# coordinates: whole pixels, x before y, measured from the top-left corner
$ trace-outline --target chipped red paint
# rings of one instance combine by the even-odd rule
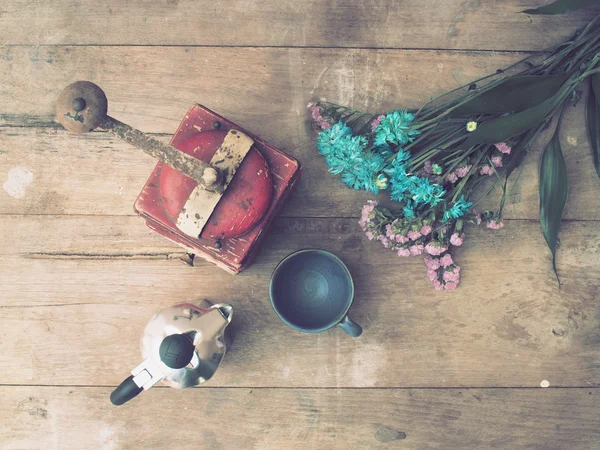
[[[181,232],[176,226],[176,218],[195,186],[194,181],[162,164],[158,163],[134,205],[136,212],[146,219],[146,223],[150,228],[197,255],[217,265],[230,273],[238,273],[248,266],[266,230],[287,198],[300,175],[301,167],[298,161],[201,105],[195,105],[188,112],[171,141],[171,145],[189,154],[202,152],[201,159],[210,158],[223,139],[224,134],[230,129],[242,131],[254,140],[254,145],[209,220],[202,233],[202,237],[216,236],[229,230],[236,237],[224,239],[220,249]],[[218,121],[220,125],[219,132],[215,131],[213,124]]]

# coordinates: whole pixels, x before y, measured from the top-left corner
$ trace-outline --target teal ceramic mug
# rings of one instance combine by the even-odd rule
[[[327,251],[316,249],[304,249],[291,254],[282,260],[275,269],[272,275],[270,285],[270,300],[275,311],[282,321],[292,328],[299,331],[313,333],[321,332],[337,326],[352,337],[361,336],[362,328],[347,316],[354,298],[354,285],[350,272],[346,266],[338,257]]]

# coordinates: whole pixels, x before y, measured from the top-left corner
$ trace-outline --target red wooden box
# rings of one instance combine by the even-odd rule
[[[301,167],[298,161],[210,110],[200,105],[194,105],[187,113],[170,143],[174,147],[199,158],[186,142],[195,139],[198,133],[217,129],[226,131],[237,130],[251,137],[254,141],[253,147],[263,156],[268,165],[273,187],[269,204],[265,205],[266,211],[258,220],[255,226],[244,234],[233,238],[224,238],[220,243],[222,248],[215,248],[214,243],[185,234],[177,226],[177,218],[172,215],[172,199],[161,190],[161,176],[165,166],[165,171],[172,170],[159,162],[138,197],[134,205],[134,210],[145,219],[148,227],[186,249],[190,253],[199,256],[231,273],[236,274],[248,266],[268,228],[300,176]],[[221,209],[220,213],[231,211],[231,215],[243,213],[238,205],[226,203]],[[189,191],[197,185],[194,181],[178,173],[189,186],[184,195],[189,197]],[[245,169],[245,159],[235,176]],[[226,200],[227,190],[218,207]],[[265,202],[269,201],[267,197],[259,200]],[[256,195],[270,195],[260,192]],[[242,201],[241,207],[247,208]]]

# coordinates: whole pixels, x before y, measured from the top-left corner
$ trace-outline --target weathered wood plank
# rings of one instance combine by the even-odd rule
[[[308,49],[178,47],[8,47],[0,47],[0,124],[18,125],[53,121],[56,99],[63,88],[77,79],[92,80],[104,89],[108,98],[108,112],[116,118],[146,132],[173,133],[186,112],[193,103],[199,102],[236,122],[275,144],[291,149],[297,146],[297,135],[307,134],[305,105],[312,99],[321,97],[360,108],[374,110],[421,106],[424,101],[520,60],[526,54],[501,52],[412,51],[397,50],[312,48]],[[284,118],[290,122],[284,129],[278,126]]]
[[[1,216],[0,229],[4,244],[0,253],[0,320],[1,324],[0,383],[14,383],[17,372],[20,384],[87,385],[116,385],[139,360],[138,338],[151,314],[166,306],[196,298],[231,302],[234,306],[235,342],[212,386],[352,387],[421,386],[538,386],[545,378],[554,386],[584,386],[600,384],[597,301],[600,282],[599,255],[600,224],[596,222],[566,222],[562,235],[557,264],[563,285],[560,291],[552,274],[549,254],[536,222],[511,221],[498,233],[480,228],[468,229],[468,241],[455,257],[463,269],[461,287],[455,292],[436,293],[426,276],[421,258],[403,259],[361,236],[354,219],[278,219],[253,266],[235,277],[203,262],[193,269],[168,256],[179,250],[146,230],[141,220],[131,217],[34,217]],[[316,336],[289,331],[274,314],[268,300],[268,279],[277,262],[292,250],[314,246],[333,251],[346,261],[356,280],[356,301],[350,313],[366,330],[360,339],[352,339],[336,329]]]
[[[305,112],[305,103],[313,96],[322,96],[363,106],[385,109],[400,105],[413,106],[421,104],[427,96],[435,95],[518,59],[520,55],[510,54],[305,49],[301,50],[264,49],[112,48],[69,47],[57,49],[40,48],[35,60],[33,49],[5,48],[5,60],[0,60],[0,72],[8,80],[0,89],[0,147],[0,175],[3,183],[10,169],[22,165],[34,173],[34,181],[24,199],[13,199],[0,188],[1,213],[36,214],[132,214],[132,203],[153,168],[153,161],[142,153],[103,133],[80,136],[70,135],[56,129],[36,129],[41,125],[51,123],[55,100],[61,88],[77,77],[92,79],[102,85],[108,93],[110,114],[145,131],[172,133],[192,102],[200,101],[298,158],[305,166],[304,177],[284,214],[295,216],[355,216],[368,195],[349,190],[336,178],[328,174],[324,163],[317,154]],[[588,146],[583,117],[584,101],[570,111],[564,122],[563,145],[572,182],[565,217],[577,219],[600,219],[600,181],[594,171]],[[533,153],[506,210],[506,218],[538,218],[537,166],[539,153]],[[34,130],[22,129],[17,125],[34,125]],[[190,83],[189,73],[199,74]],[[496,207],[496,202],[480,205]]]
[[[254,2],[238,0],[222,4],[218,2],[185,0],[121,2],[116,0],[102,2],[58,0],[42,2],[31,0],[5,0],[0,11],[0,42],[8,44],[79,44],[114,45],[118,44],[153,45],[210,45],[364,47],[488,49],[501,50],[540,50],[570,36],[575,30],[588,22],[596,10],[575,12],[558,17],[530,16],[518,13],[524,9],[545,4],[544,0],[473,1],[453,0],[439,2],[434,0],[382,1],[363,1],[325,2],[314,0],[295,2],[291,0]]]
[[[111,388],[89,387],[0,387],[2,401],[0,438],[5,449],[40,448],[67,448],[110,449],[149,448],[206,449],[229,448],[257,449],[274,448],[380,449],[395,448],[420,449],[475,448],[594,449],[600,439],[600,394],[597,389],[522,389],[362,390],[196,389],[182,391],[155,388],[125,406],[113,407],[108,400]]]
[[[33,174],[33,183],[27,187],[24,198],[14,198],[4,189],[0,189],[0,214],[53,214],[134,215],[133,204],[156,162],[143,153],[105,133],[94,133],[82,136],[74,136],[59,130],[20,128],[0,128],[0,183],[7,181],[9,171],[17,167],[25,168]],[[298,143],[288,150],[304,164],[303,176],[281,215],[296,217],[358,217],[361,207],[371,195],[349,189],[336,177],[327,172],[327,167],[315,148],[312,134],[308,132],[294,139]],[[567,219],[600,219],[600,180],[595,172],[583,122],[579,114],[583,106],[579,106],[564,120],[563,147],[566,157],[570,187],[569,199],[563,217]],[[504,214],[506,218],[527,219],[539,219],[538,173],[539,160],[543,146],[541,141],[531,153],[517,184],[511,191]],[[499,186],[486,200],[477,205],[478,209],[497,209],[501,191]],[[284,120],[279,126],[293,128],[295,122]],[[382,193],[376,198],[389,202],[388,193]],[[485,185],[475,197],[479,197],[486,189]],[[158,136],[162,140],[168,143],[169,137]]]

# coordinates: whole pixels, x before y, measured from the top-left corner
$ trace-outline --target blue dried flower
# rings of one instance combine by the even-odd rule
[[[338,174],[354,166],[358,163],[362,162],[363,153],[363,149],[368,140],[363,136],[352,136],[352,130],[340,121],[331,128],[320,133],[317,139],[317,147],[321,155],[325,156],[325,160],[329,167],[329,172],[333,174]]]
[[[317,138],[317,147],[320,154],[326,157],[330,155],[335,150],[339,144],[339,140],[344,141],[348,138],[352,137],[352,130],[347,126],[341,122],[340,122],[330,127],[332,128],[320,132]]]
[[[404,201],[406,194],[413,188],[413,184],[410,178],[407,174],[407,163],[399,158],[397,158],[392,162],[392,167],[388,169],[388,173],[390,176],[390,186],[391,188],[390,193],[392,200],[399,201]]]
[[[380,146],[376,147],[373,151],[381,155],[385,158],[386,158],[390,157],[394,155],[394,153],[390,147],[386,145],[384,146]]]
[[[434,184],[427,178],[423,178],[407,172],[408,166],[407,162],[410,157],[409,153],[400,150],[397,157],[392,163],[390,175],[391,195],[392,199],[398,201],[409,201],[414,202],[415,207],[422,204],[428,204],[433,207],[442,202],[446,191],[438,184]]]
[[[412,197],[416,204],[429,204],[433,207],[443,201],[443,197],[447,192],[438,184],[432,184],[428,178],[415,177],[415,186],[412,192]]]
[[[452,219],[456,219],[468,213],[473,203],[465,201],[464,195],[462,195],[459,200],[456,201],[452,206],[452,207],[446,210],[443,217],[444,222],[447,222]]]
[[[416,216],[413,203],[409,200],[407,200],[406,205],[402,208],[404,215],[404,217],[407,218],[411,219],[416,217]]]
[[[383,180],[380,176],[386,165],[384,154],[377,152],[365,151],[367,138],[363,136],[352,136],[352,130],[340,121],[331,128],[320,133],[317,140],[317,147],[324,158],[329,167],[329,172],[333,174],[342,174],[342,180],[345,184],[354,189],[364,189],[369,192],[378,193],[380,189],[387,187],[385,174]]]
[[[383,188],[380,181],[378,182],[380,175],[385,166],[385,158],[379,154],[371,152],[364,152],[360,160],[356,160],[352,166],[346,168],[342,177],[342,181],[350,187],[354,189],[364,189],[368,192],[372,192],[376,194]]]
[[[410,128],[410,124],[414,119],[414,115],[405,110],[395,111],[388,114],[383,118],[375,131],[375,145],[379,146],[390,145],[405,145],[414,140],[414,136],[420,134],[420,130],[414,130]]]

